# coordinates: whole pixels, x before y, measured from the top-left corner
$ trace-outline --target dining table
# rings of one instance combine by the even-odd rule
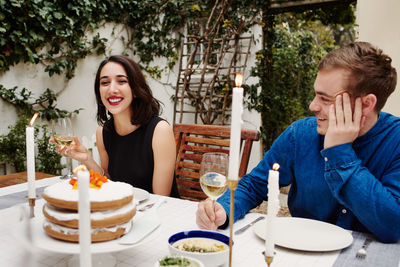
[[[28,237],[24,237],[30,220],[25,214],[28,206],[26,196],[27,187],[26,183],[0,188],[0,266],[5,267],[33,266],[40,267],[50,267],[72,266],[79,255],[66,251],[56,251],[51,247],[35,246],[35,232]],[[155,210],[160,222],[158,227],[146,236],[137,244],[133,246],[121,246],[113,250],[110,244],[110,252],[106,249],[92,253],[93,266],[106,266],[95,259],[112,258],[113,265],[118,267],[139,266],[155,266],[156,262],[165,256],[169,255],[168,238],[175,233],[183,231],[198,230],[196,219],[197,202],[169,197],[163,197],[163,201]],[[306,251],[279,246],[275,246],[275,254],[271,267],[295,266],[300,267],[338,267],[343,266],[400,267],[400,243],[388,244],[379,242],[371,235],[364,233],[349,231],[353,238],[351,245],[345,248],[329,251]],[[266,266],[263,254],[265,243],[251,228],[239,235],[233,235],[232,266]],[[36,189],[37,197],[35,209],[35,218],[39,220],[41,212],[40,208],[44,202],[41,195],[45,187],[60,182],[60,177],[52,177],[36,181]],[[234,223],[234,231],[248,224],[258,217],[266,215],[258,213],[248,213],[245,217]],[[362,259],[355,257],[367,236],[373,239],[367,250],[367,257]],[[154,194],[149,194],[148,198],[137,206],[141,206],[158,201],[162,197]],[[145,218],[146,213],[150,212],[151,208],[138,213],[134,216]],[[229,236],[229,229],[216,230]],[[43,229],[34,229],[34,231],[43,231]],[[103,245],[107,247],[107,241]],[[224,266],[228,266],[227,262]]]

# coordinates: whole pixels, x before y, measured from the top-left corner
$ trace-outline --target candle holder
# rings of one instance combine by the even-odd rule
[[[30,218],[31,218],[35,217],[34,212],[35,202],[36,198],[28,198],[28,201],[30,209]]]
[[[234,193],[238,185],[238,180],[228,180],[228,187],[230,190],[230,211],[229,226],[230,230],[229,243],[229,267],[233,266],[232,265],[232,250],[233,236],[233,232],[234,212]]]
[[[264,250],[263,254],[265,258],[265,262],[266,262],[268,267],[270,267],[273,260],[273,256],[266,256],[266,254]]]

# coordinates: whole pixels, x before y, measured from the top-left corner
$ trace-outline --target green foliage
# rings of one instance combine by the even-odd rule
[[[0,161],[10,163],[14,166],[16,171],[19,172],[26,170],[25,166],[26,158],[26,147],[25,132],[25,128],[28,123],[28,119],[25,117],[20,117],[16,124],[8,127],[9,131],[8,135],[0,135]]]
[[[262,78],[259,84],[251,87],[252,108],[254,108],[262,114],[262,137],[265,145],[268,149],[278,135],[296,119],[309,115],[308,106],[313,96],[312,86],[316,73],[318,61],[321,57],[324,51],[316,45],[313,34],[309,32],[290,32],[279,26],[275,28],[276,41],[272,47],[272,72],[269,79]],[[266,51],[259,51],[257,54],[257,66],[253,71],[252,75],[262,77],[266,71],[268,66]],[[255,93],[259,85],[263,88],[259,95]]]
[[[78,109],[71,112],[56,108],[56,96],[51,90],[47,89],[36,99],[31,103],[27,102],[33,98],[31,93],[28,89],[24,88],[17,92],[17,87],[7,89],[0,85],[0,97],[4,100],[12,104],[17,108],[19,116],[16,124],[8,127],[9,133],[5,135],[0,135],[0,161],[11,163],[17,172],[24,171],[26,168],[25,164],[26,160],[26,150],[25,127],[29,124],[29,120],[35,112],[38,112],[40,117],[49,121],[55,119],[70,116],[74,114],[78,114],[81,109]],[[38,150],[36,158],[36,170],[39,171],[56,175],[59,175],[64,166],[60,163],[61,156],[56,151],[54,145],[49,144],[49,139],[51,138],[51,134],[46,123],[42,125],[35,125],[35,138]]]
[[[1,53],[0,58],[0,70],[6,71],[11,66],[21,61],[26,62],[30,62],[35,64],[40,63],[44,64],[49,75],[65,73],[67,78],[71,78],[77,62],[93,51],[100,53],[104,53],[106,40],[95,34],[91,39],[87,37],[88,31],[96,29],[99,23],[104,16],[96,16],[101,12],[101,8],[97,6],[94,1],[35,0],[31,1],[17,0],[10,1],[0,1],[0,49]]]
[[[326,26],[338,24],[343,25],[349,24],[353,24],[355,20],[355,6],[352,4],[344,3],[340,4],[341,3],[334,5],[316,9],[312,10],[308,10],[294,14],[299,20],[312,21],[319,21]]]
[[[265,48],[256,54],[256,67],[252,69],[252,76],[259,77],[259,83],[251,86],[247,90],[249,102],[249,107],[254,109],[261,113],[262,122],[261,135],[265,150],[269,148],[277,137],[295,120],[312,115],[308,108],[309,104],[314,96],[313,87],[319,61],[326,53],[336,48],[334,34],[335,27],[325,26],[324,23],[328,23],[328,18],[322,23],[320,19],[323,15],[323,11],[319,10],[314,12],[284,14],[272,17],[267,15],[264,19],[266,26],[264,30]],[[257,91],[261,86],[261,92]]]
[[[29,118],[21,114],[15,125],[9,126],[9,133],[6,135],[0,135],[0,161],[11,163],[17,172],[21,172],[26,170],[26,136],[25,131],[26,127],[29,123]],[[61,170],[64,166],[60,163],[61,155],[56,152],[55,146],[49,143],[49,139],[51,135],[48,130],[47,125],[34,125],[34,131],[35,143],[37,144],[38,152],[35,164],[37,172],[38,171],[56,175],[60,175]]]
[[[38,112],[40,118],[43,118],[49,121],[54,119],[68,117],[74,114],[78,114],[82,108],[70,112],[66,110],[62,110],[56,107],[56,103],[57,99],[55,94],[51,90],[47,88],[38,98],[31,102],[31,100],[33,97],[32,92],[25,88],[20,89],[22,90],[17,91],[18,87],[14,87],[9,89],[6,88],[2,85],[0,85],[0,97],[7,102],[13,105],[17,108],[18,113],[24,116],[28,117],[32,117],[35,112]]]
[[[51,133],[48,129],[48,125],[44,124],[39,126],[40,127],[41,137],[36,139],[37,149],[38,147],[38,153],[36,159],[36,171],[57,175],[61,175],[61,171],[65,166],[60,163],[61,156],[55,149],[55,145],[48,142],[52,137]]]
[[[89,1],[73,0],[69,1],[61,0],[17,0],[7,1],[1,0],[0,7],[0,71],[7,71],[9,67],[20,62],[42,63],[46,66],[45,70],[51,76],[55,74],[65,74],[68,79],[73,77],[78,60],[94,53],[99,55],[112,52],[106,50],[108,40],[100,35],[97,31],[101,25],[108,22],[124,26],[127,38],[114,35],[125,43],[125,49],[124,54],[138,55],[144,68],[156,57],[169,58],[168,66],[172,67],[176,61],[182,30],[185,24],[190,21],[208,17],[215,2],[208,0],[195,1],[179,0],[105,0]],[[228,14],[232,15],[226,20],[231,27],[226,27],[225,31],[240,27],[241,19],[258,13],[268,2],[259,0],[238,0],[227,2]]]

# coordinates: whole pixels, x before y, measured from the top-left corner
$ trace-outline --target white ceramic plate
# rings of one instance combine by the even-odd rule
[[[138,201],[136,202],[138,203],[148,199],[150,194],[145,190],[139,188],[133,187],[133,190],[134,200]]]
[[[287,248],[306,251],[332,251],[342,249],[352,244],[353,238],[350,232],[338,226],[324,222],[310,219],[291,217],[277,217],[276,226],[275,244]],[[259,237],[265,240],[266,226],[267,221],[263,220],[258,222],[253,226],[255,234]]]

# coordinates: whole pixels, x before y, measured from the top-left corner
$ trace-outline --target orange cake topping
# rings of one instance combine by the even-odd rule
[[[99,189],[102,187],[103,183],[105,183],[109,180],[108,179],[106,176],[102,176],[101,174],[94,171],[95,170],[90,169],[89,171],[90,175],[90,182],[89,186],[90,188]],[[78,185],[77,178],[71,178],[69,182],[73,187],[71,188],[76,189],[78,188]]]

